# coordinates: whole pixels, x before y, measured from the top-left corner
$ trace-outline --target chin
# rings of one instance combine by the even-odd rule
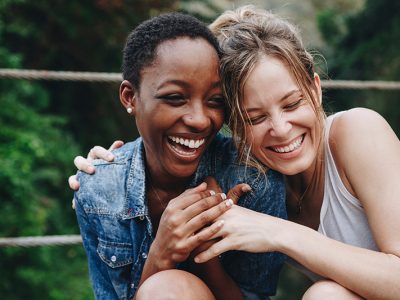
[[[169,173],[172,174],[170,175],[176,178],[185,178],[190,177],[196,173],[198,166],[198,164],[197,164],[193,166],[192,165],[188,166],[189,165],[184,165],[177,167],[173,168]]]

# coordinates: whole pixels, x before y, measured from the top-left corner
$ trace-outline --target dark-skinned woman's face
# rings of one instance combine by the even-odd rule
[[[216,51],[206,40],[199,38],[193,39],[183,37],[161,43],[156,50],[156,56],[152,64],[142,70],[139,90],[135,91],[134,104],[134,112],[138,129],[144,141],[147,165],[154,176],[172,176],[177,178],[191,176],[196,171],[201,157],[205,150],[221,127],[224,119],[224,101],[221,90],[219,72],[219,60]]]

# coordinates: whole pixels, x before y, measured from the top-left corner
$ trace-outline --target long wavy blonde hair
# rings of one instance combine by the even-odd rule
[[[325,115],[321,106],[314,80],[314,66],[313,57],[304,47],[297,28],[289,22],[270,12],[247,5],[234,10],[228,10],[216,19],[209,27],[217,38],[223,53],[221,61],[221,75],[224,94],[228,103],[228,123],[238,150],[240,161],[266,172],[266,167],[259,163],[251,154],[251,145],[246,145],[245,116],[243,105],[243,88],[247,79],[261,58],[266,55],[276,57],[288,65],[299,87],[317,115],[319,130],[323,132],[323,122]]]

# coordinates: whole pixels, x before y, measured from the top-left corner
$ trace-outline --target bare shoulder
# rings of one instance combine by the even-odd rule
[[[359,188],[361,186],[365,187],[365,182],[371,182],[376,179],[377,173],[383,178],[385,174],[389,174],[389,170],[400,163],[400,143],[398,138],[384,118],[378,113],[368,109],[362,108],[356,108],[342,113],[334,119],[329,136],[329,144],[336,166],[341,177],[346,186],[353,195],[360,194]]]
[[[398,138],[384,118],[379,114],[373,110],[362,108],[356,108],[344,112],[337,116],[333,121],[329,135],[329,144],[336,166],[341,177],[347,188],[355,195],[354,188],[351,177],[359,175],[369,170],[372,162],[377,163],[382,162],[382,159],[400,155],[400,144]]]
[[[355,108],[344,112],[335,118],[334,122],[333,122],[329,137],[329,143],[335,148],[347,147],[358,148],[382,139],[383,138],[388,135],[394,138],[395,134],[385,119],[378,113],[372,110],[364,108]]]

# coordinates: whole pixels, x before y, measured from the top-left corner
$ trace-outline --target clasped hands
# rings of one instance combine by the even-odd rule
[[[224,222],[223,214],[233,207],[241,196],[251,190],[250,186],[244,183],[236,185],[225,195],[214,178],[208,176],[203,183],[194,188],[187,190],[177,197],[171,200],[162,214],[154,242],[153,242],[149,252],[148,258],[158,265],[159,270],[175,268],[176,264],[187,260],[189,256],[192,258],[202,252],[207,251],[216,241],[215,236],[223,226]],[[91,149],[87,157],[78,156],[74,159],[74,163],[78,169],[92,175],[95,171],[92,161],[99,158],[108,161],[113,161],[114,157],[111,151],[122,146],[123,142],[115,141],[108,150],[98,145]],[[69,186],[74,190],[79,189],[79,183],[74,175],[69,177]],[[211,259],[212,254],[208,251],[208,256],[203,254],[204,261]]]

